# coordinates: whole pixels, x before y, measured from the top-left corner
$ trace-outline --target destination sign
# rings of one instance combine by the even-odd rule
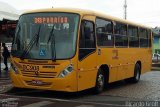
[[[35,17],[34,19],[34,23],[38,24],[49,23],[47,24],[58,23],[68,23],[68,17]]]

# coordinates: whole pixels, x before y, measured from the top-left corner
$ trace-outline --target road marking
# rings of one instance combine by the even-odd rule
[[[12,89],[12,85],[10,84],[6,84],[8,85],[4,85],[0,86],[0,93],[2,93],[7,92],[11,87]]]
[[[0,83],[1,82],[10,82],[11,84],[11,80],[5,80],[1,80],[2,79],[0,76],[0,81],[1,79]]]
[[[1,87],[2,85],[6,85],[10,83],[2,82],[0,82]]]
[[[61,99],[53,98],[48,98],[40,97],[36,97],[22,96],[10,95],[4,94],[0,94],[0,95],[7,96],[13,96],[21,98],[33,98],[38,99],[36,98],[45,100],[58,101],[67,102],[80,103],[87,104],[91,104],[95,105],[93,104],[98,105],[110,106],[119,107],[125,107],[125,105],[114,104],[106,103],[101,103],[97,102],[99,103],[90,101],[86,102],[82,101],[70,100]]]
[[[0,81],[0,84],[6,83],[6,81]]]
[[[96,107],[93,105],[78,105],[80,106],[75,106],[78,107]]]
[[[33,103],[28,105],[22,106],[20,107],[39,107],[46,106],[50,104],[53,104],[54,102],[47,101],[43,101],[41,102]]]
[[[0,99],[0,101],[1,103],[6,102],[16,101],[20,99],[18,98],[9,98],[5,99]]]
[[[9,77],[5,78],[7,77],[0,77],[0,81],[4,81],[9,80],[11,79]]]

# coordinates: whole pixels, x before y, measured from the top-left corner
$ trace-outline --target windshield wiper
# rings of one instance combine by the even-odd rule
[[[40,37],[39,33],[40,33],[41,26],[39,26],[39,31],[38,29],[36,40],[35,41],[37,47],[38,43]]]
[[[54,24],[50,32],[50,34],[48,40],[48,44],[51,39],[51,46],[54,46],[53,48],[51,47],[51,49],[52,61],[56,61],[56,52],[55,41],[54,28]],[[53,57],[53,55],[54,55],[54,56]]]
[[[36,43],[36,47],[37,46],[39,39],[39,35],[41,27],[40,25],[37,33],[36,35],[35,33],[35,35],[31,40],[23,52],[20,57],[21,60],[25,59],[24,58],[29,52],[32,48],[35,43]]]

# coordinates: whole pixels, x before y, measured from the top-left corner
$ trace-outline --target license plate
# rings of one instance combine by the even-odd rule
[[[43,84],[43,82],[39,80],[32,80],[32,83],[35,84],[39,85]]]

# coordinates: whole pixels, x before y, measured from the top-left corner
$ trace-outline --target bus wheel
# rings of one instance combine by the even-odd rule
[[[141,72],[140,65],[138,64],[135,65],[134,73],[133,82],[135,83],[139,82],[141,73],[139,72]]]
[[[126,79],[126,82],[136,83],[139,82],[141,73],[139,72],[141,72],[140,65],[138,64],[136,64],[134,70],[134,76],[132,78]]]
[[[104,83],[105,85],[104,80],[105,78],[102,70],[100,69],[99,68],[96,80],[95,91],[96,95],[97,94],[102,92],[104,88]]]

